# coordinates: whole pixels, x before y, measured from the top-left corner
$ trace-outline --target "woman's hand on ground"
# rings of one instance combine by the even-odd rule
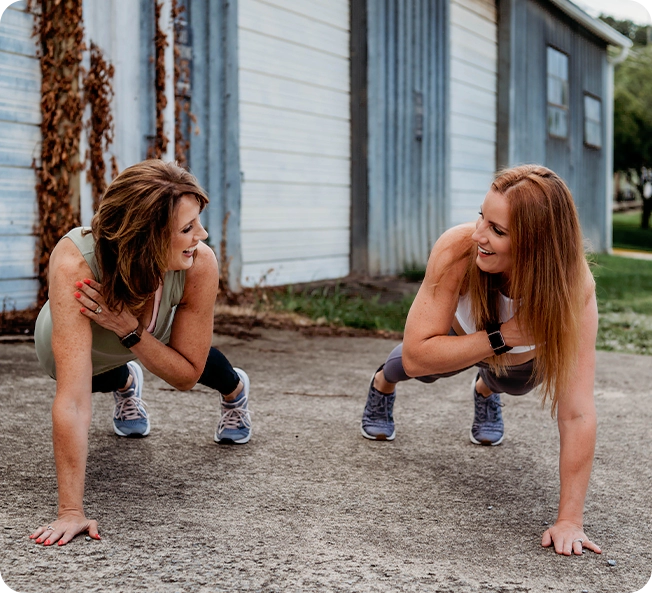
[[[62,515],[55,521],[47,525],[41,526],[33,533],[29,537],[39,544],[41,543],[45,546],[49,546],[56,543],[60,546],[64,545],[70,541],[78,534],[84,532],[88,532],[89,536],[97,540],[101,539],[98,530],[98,524],[96,520],[89,520],[83,514],[77,513],[68,513]]]
[[[104,328],[114,332],[120,337],[122,337],[135,330],[139,321],[124,308],[119,314],[109,309],[101,293],[101,285],[95,281],[90,279],[84,279],[82,283],[79,281],[75,283],[77,290],[74,294],[77,299],[82,306],[80,312],[85,316]]]
[[[542,538],[542,547],[549,547],[553,545],[556,553],[569,556],[574,554],[578,555],[582,554],[583,549],[588,549],[600,555],[601,549],[587,537],[583,530],[582,526],[570,521],[557,521],[554,526],[545,531]]]

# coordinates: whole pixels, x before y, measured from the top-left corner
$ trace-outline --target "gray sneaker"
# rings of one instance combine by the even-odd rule
[[[139,365],[135,361],[131,361],[126,364],[133,379],[130,388],[125,391],[113,391],[115,403],[113,418],[114,431],[118,436],[127,437],[144,437],[148,435],[150,431],[150,422],[148,414],[145,408],[145,402],[141,399],[143,380],[143,373]]]
[[[384,394],[378,391],[373,385],[375,376],[378,371],[376,371],[372,377],[364,410],[361,425],[361,431],[363,436],[368,439],[375,440],[385,440],[392,441],[395,437],[395,426],[393,416],[393,408],[396,396],[395,390],[392,394]]]
[[[474,419],[470,434],[470,441],[476,445],[493,446],[499,445],[503,441],[504,435],[504,426],[501,409],[504,404],[501,403],[500,394],[494,393],[487,397],[483,396],[476,391],[475,387],[479,374],[473,380],[472,388],[475,402]]]
[[[230,402],[222,400],[221,405],[221,410],[222,414],[216,430],[214,438],[215,442],[222,444],[244,444],[250,441],[252,431],[250,412],[248,408],[248,399],[250,387],[250,381],[246,372],[238,368],[234,368],[243,384],[243,389],[236,399]]]

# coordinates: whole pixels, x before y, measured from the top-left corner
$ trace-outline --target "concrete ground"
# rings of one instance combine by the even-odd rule
[[[600,422],[595,464],[585,512],[585,532],[603,548],[603,553],[564,558],[540,546],[541,533],[556,519],[558,434],[548,411],[541,411],[536,396],[504,397],[507,430],[504,445],[492,448],[473,447],[467,436],[473,411],[469,387],[472,371],[428,386],[415,381],[401,385],[396,407],[397,435],[395,442],[370,442],[360,436],[359,423],[370,375],[396,342],[373,338],[309,337],[289,330],[261,330],[259,338],[247,341],[217,336],[215,342],[235,364],[251,374],[254,435],[248,446],[217,446],[212,439],[219,412],[215,393],[201,387],[180,394],[146,372],[145,392],[154,427],[148,439],[134,440],[116,438],[111,428],[112,398],[107,394],[95,394],[85,501],[88,516],[99,519],[102,541],[87,541],[82,535],[65,547],[43,548],[27,538],[32,529],[55,518],[56,494],[49,414],[55,383],[39,371],[32,343],[0,343],[0,454],[2,461],[0,488],[0,573],[7,586],[18,592],[84,592],[347,591],[389,591],[538,593],[551,592],[629,593],[642,589],[652,573],[652,439],[652,358],[599,352],[595,392]]]

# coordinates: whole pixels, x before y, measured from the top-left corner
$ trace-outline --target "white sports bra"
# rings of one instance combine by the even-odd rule
[[[477,331],[472,315],[471,300],[467,293],[459,298],[455,317],[459,324],[466,334],[471,334]],[[514,316],[514,307],[512,299],[500,294],[500,306],[499,317],[500,323],[504,323]],[[528,352],[536,348],[533,344],[528,346],[516,346],[510,352],[515,354],[519,353]]]

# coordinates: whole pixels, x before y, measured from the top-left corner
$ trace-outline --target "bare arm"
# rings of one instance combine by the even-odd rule
[[[215,255],[207,245],[200,243],[197,250],[197,256],[191,268],[187,270],[183,297],[176,311],[169,343],[165,345],[147,332],[143,332],[140,342],[131,349],[147,369],[179,390],[187,390],[193,387],[203,372],[212,339],[214,303],[217,295],[219,275]],[[121,337],[125,336],[137,327],[139,321],[125,309],[118,315],[109,311],[100,293],[101,286],[94,281],[88,286],[84,285],[80,289],[80,303],[86,307],[84,315]],[[98,316],[92,312],[99,304],[103,310],[102,315]]]
[[[79,307],[73,295],[74,282],[77,278],[90,276],[91,271],[72,241],[64,240],[53,251],[50,263],[50,304],[53,327],[52,334],[52,345],[57,371],[57,387],[52,409],[53,441],[59,496],[58,519],[50,524],[55,531],[48,530],[46,526],[42,526],[29,537],[48,546],[58,541],[59,545],[67,544],[77,533],[88,531],[91,536],[99,539],[96,522],[86,519],[83,507],[83,499],[88,443],[88,434],[91,418],[91,390],[92,374],[91,355],[92,335],[89,321],[79,314]]]
[[[430,255],[425,277],[408,315],[404,335],[402,360],[406,373],[413,377],[449,372],[468,367],[494,354],[486,332],[482,330],[464,336],[449,336],[459,298],[460,285],[467,268],[468,260],[461,256],[465,239],[472,231],[474,225],[460,225],[444,233],[436,243]],[[502,325],[502,332],[509,346],[525,345],[529,343],[521,334],[513,319]]]
[[[601,553],[600,548],[588,539],[583,530],[583,509],[592,467],[596,438],[597,420],[594,401],[595,346],[598,322],[597,306],[595,296],[591,287],[591,294],[582,316],[581,348],[577,367],[572,386],[559,397],[558,412],[558,425],[560,437],[560,455],[559,462],[560,484],[560,495],[558,515],[555,525],[544,533],[541,545],[548,546],[554,544],[556,553],[568,555],[581,553],[583,547]]]

